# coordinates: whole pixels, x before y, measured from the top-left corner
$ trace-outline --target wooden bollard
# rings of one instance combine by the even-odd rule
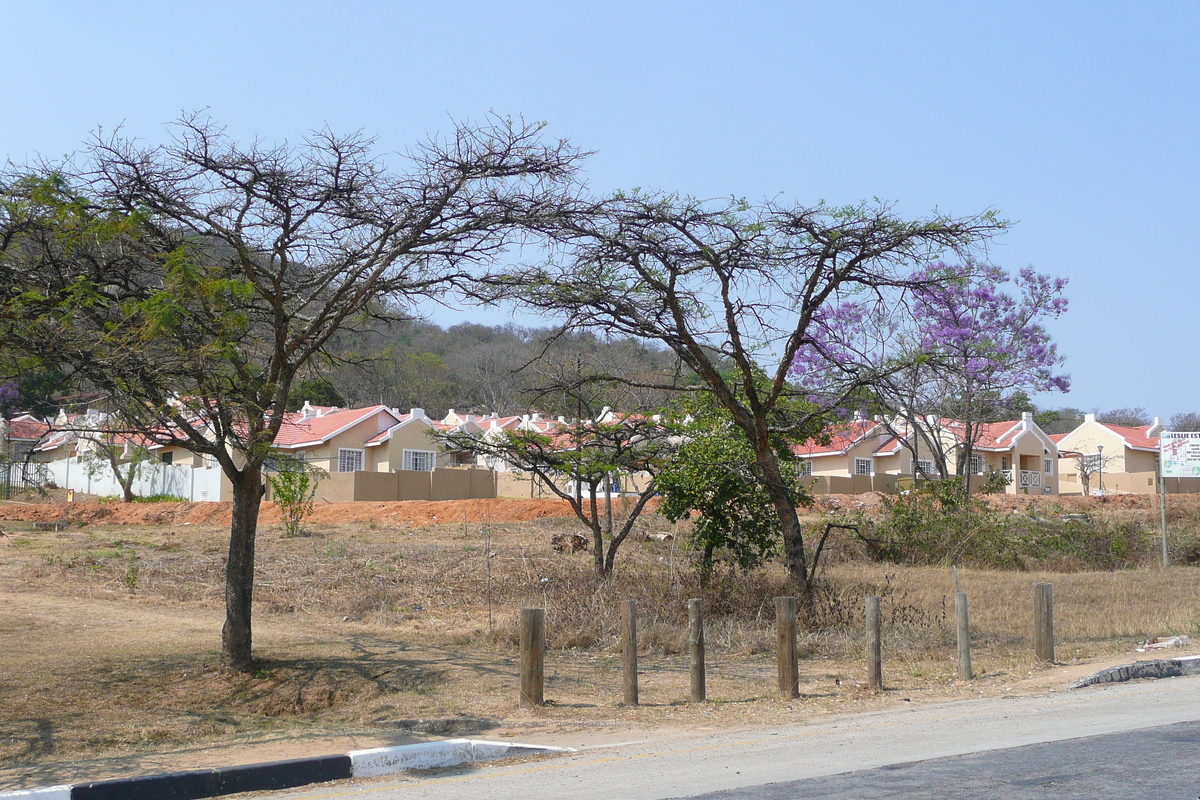
[[[703,601],[699,599],[691,599],[688,603],[688,616],[689,620],[688,633],[690,660],[690,703],[702,703],[706,701],[705,642],[703,620]]]
[[[777,658],[778,686],[781,696],[789,698],[799,698],[798,657],[796,643],[796,597],[777,597],[775,603],[777,630]]]
[[[866,600],[867,675],[868,688],[873,691],[881,691],[883,687],[882,678],[881,619],[881,600],[879,596],[868,596]]]
[[[973,679],[973,672],[971,660],[970,635],[968,609],[968,600],[966,592],[957,592],[955,599],[957,638],[958,668],[958,679],[968,681]]]
[[[623,682],[623,698],[625,705],[634,706],[638,705],[639,701],[638,674],[638,650],[636,624],[636,600],[627,599],[622,606]]]
[[[544,662],[545,640],[544,609],[538,608],[521,608],[519,613],[520,669],[520,686],[519,707],[526,708],[544,706]]]
[[[1054,662],[1054,646],[1053,604],[1052,583],[1037,583],[1033,585],[1034,595],[1034,633],[1035,655],[1038,660],[1048,662]]]

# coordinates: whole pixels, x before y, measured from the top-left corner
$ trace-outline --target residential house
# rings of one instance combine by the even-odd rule
[[[1146,426],[1121,426],[1098,421],[1095,414],[1086,414],[1083,422],[1072,431],[1057,438],[1060,451],[1060,492],[1065,494],[1156,493],[1160,450],[1159,437],[1165,429],[1158,417]],[[1183,493],[1200,492],[1200,478],[1168,478],[1167,493]]]
[[[860,417],[851,422],[833,427],[827,433],[828,442],[810,441],[793,449],[805,461],[804,474],[814,478],[813,490],[819,493],[855,493],[903,488],[917,478],[937,475],[935,464],[926,444],[903,423],[885,424],[880,419],[870,420]],[[1003,473],[1009,480],[1006,491],[1010,493],[1055,493],[1057,489],[1057,449],[1053,440],[1038,427],[1028,412],[1021,419],[977,425],[969,468],[972,475],[985,476],[991,472]],[[942,440],[943,449],[952,455],[961,446],[966,434],[966,426],[954,420],[935,420],[931,427]],[[953,462],[950,467],[952,473],[958,469]]]

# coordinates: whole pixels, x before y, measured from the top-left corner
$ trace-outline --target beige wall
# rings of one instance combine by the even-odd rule
[[[495,477],[490,470],[469,468],[439,469],[430,472],[414,471],[384,472],[364,471],[349,473],[331,473],[317,484],[316,502],[334,502],[367,501],[384,502],[402,500],[448,500],[496,497]]]
[[[802,481],[810,486],[809,490],[810,494],[858,494],[870,492],[882,492],[895,490],[898,483],[904,480],[903,476],[882,474],[871,476],[815,476],[811,478],[806,476]]]
[[[1158,493],[1155,484],[1156,472],[1120,473],[1111,473],[1106,469],[1104,475],[1104,490],[1106,494],[1153,494]],[[1166,482],[1167,494],[1177,494],[1200,493],[1200,478],[1168,478]],[[1060,482],[1060,494],[1083,494],[1083,488],[1077,473],[1073,471],[1069,473],[1064,469]],[[1098,476],[1094,475],[1091,482],[1092,492],[1098,489]]]
[[[1128,472],[1125,461],[1126,451],[1122,438],[1101,424],[1093,422],[1085,422],[1061,440],[1058,445],[1060,451],[1073,451],[1085,454],[1096,454],[1100,452],[1098,448],[1102,445],[1105,463],[1104,468],[1105,473],[1115,473]]]

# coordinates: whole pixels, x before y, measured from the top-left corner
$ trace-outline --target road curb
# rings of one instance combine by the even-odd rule
[[[409,770],[452,766],[526,754],[570,752],[571,748],[465,739],[441,741],[355,751],[345,754],[211,769],[193,770],[0,793],[1,800],[189,800],[253,791],[278,790],[343,779],[381,776]]]
[[[1155,679],[1200,674],[1200,654],[1177,658],[1135,662],[1134,664],[1112,667],[1081,679],[1068,686],[1068,690],[1103,684],[1122,682],[1139,679]]]

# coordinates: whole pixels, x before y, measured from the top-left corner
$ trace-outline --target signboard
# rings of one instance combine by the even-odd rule
[[[1169,432],[1165,431],[1160,434],[1161,466],[1162,477],[1200,477],[1200,432]]]

